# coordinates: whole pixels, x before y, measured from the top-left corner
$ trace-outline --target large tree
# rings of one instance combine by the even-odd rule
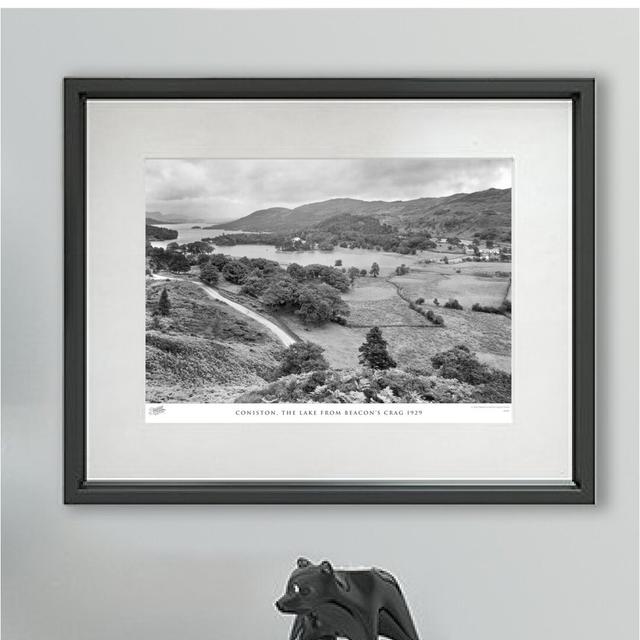
[[[356,267],[349,267],[347,274],[352,285],[355,280],[355,278],[359,277],[361,274],[360,270]],[[365,274],[366,276],[366,271]]]
[[[222,270],[228,262],[232,261],[232,258],[230,258],[221,253],[217,253],[210,256],[210,263],[220,270]]]
[[[296,342],[283,351],[279,358],[281,362],[280,366],[277,371],[277,376],[279,377],[295,373],[297,374],[320,370],[324,370],[328,368],[329,364],[322,354],[324,349],[317,344],[308,342]]]
[[[373,277],[377,277],[379,274],[380,270],[379,266],[377,262],[374,262],[371,267],[370,272]]]
[[[481,384],[490,380],[492,375],[491,368],[479,361],[474,353],[465,344],[459,344],[450,349],[435,354],[431,359],[433,365],[439,375],[445,378],[453,378],[469,384],[476,385]]]
[[[343,301],[339,293],[332,287],[323,283],[318,285],[310,284],[302,286],[299,290],[297,297],[297,302],[298,308],[296,312],[304,322],[315,324],[320,324],[330,321],[346,324],[346,317],[349,313],[348,305]]]
[[[359,358],[360,363],[375,369],[387,369],[396,367],[396,361],[392,358],[388,352],[386,340],[382,337],[382,333],[379,327],[375,326],[367,333],[365,341],[359,348],[360,355]]]
[[[219,279],[219,272],[217,268],[209,262],[204,264],[200,268],[200,278],[202,282],[209,286],[213,286],[217,284]]]
[[[306,273],[304,267],[303,267],[297,263],[293,263],[288,266],[286,270],[289,275],[296,280],[300,282],[306,280]]]
[[[166,316],[170,315],[171,305],[166,287],[162,291],[158,301],[157,310],[159,315]]]
[[[181,253],[175,252],[170,253],[168,261],[168,267],[170,271],[177,273],[185,273],[191,270],[191,266],[187,258]]]
[[[225,264],[222,270],[222,273],[226,280],[234,284],[242,284],[249,274],[249,268],[244,263],[239,260],[231,260]]]
[[[273,310],[285,310],[293,307],[297,305],[299,289],[300,285],[292,278],[287,275],[281,278],[272,280],[262,292],[262,300],[267,307]]]
[[[270,284],[270,280],[262,275],[262,272],[254,269],[245,280],[241,289],[241,293],[257,298],[261,295]]]

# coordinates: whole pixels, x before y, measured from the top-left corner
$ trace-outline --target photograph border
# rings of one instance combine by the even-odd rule
[[[64,247],[65,251],[64,350],[64,503],[195,503],[246,504],[269,503],[311,504],[330,503],[336,504],[521,503],[595,503],[595,432],[594,257],[595,183],[594,179],[595,85],[593,78],[561,79],[301,79],[263,78],[257,79],[153,78],[65,78],[64,85],[64,178],[65,198]],[[86,264],[86,101],[92,99],[118,100],[259,99],[305,99],[394,100],[439,99],[466,100],[563,99],[572,101],[573,126],[572,227],[572,482],[558,485],[367,481],[307,481],[109,482],[87,481],[86,458],[87,431],[86,416],[87,373],[86,354],[87,327]]]

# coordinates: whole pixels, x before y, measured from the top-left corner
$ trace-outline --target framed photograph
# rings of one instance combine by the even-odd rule
[[[594,503],[594,83],[590,79],[102,79],[65,79],[65,501],[69,503]]]

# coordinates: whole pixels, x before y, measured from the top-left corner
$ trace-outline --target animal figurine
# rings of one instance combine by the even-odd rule
[[[289,640],[335,640],[339,637],[351,640],[377,640],[380,634],[392,640],[419,640],[407,605],[395,578],[385,571],[378,569],[335,570],[327,560],[315,565],[305,558],[299,558],[295,569],[289,578],[285,594],[276,602],[276,607],[281,613],[296,614]]]

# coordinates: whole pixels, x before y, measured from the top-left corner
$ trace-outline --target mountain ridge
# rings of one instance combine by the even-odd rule
[[[511,189],[491,189],[468,193],[460,193],[439,197],[425,197],[408,200],[385,201],[381,200],[369,201],[352,198],[337,198],[304,204],[294,208],[274,207],[258,210],[233,221],[212,225],[212,228],[238,231],[286,233],[314,228],[324,221],[339,215],[371,216],[376,218],[382,223],[391,225],[403,231],[421,231],[448,236],[481,234],[490,230],[505,238],[511,234]]]
[[[196,217],[186,214],[168,214],[157,211],[145,211],[145,217],[147,224],[155,225],[170,224],[201,223],[205,222],[202,217]]]

